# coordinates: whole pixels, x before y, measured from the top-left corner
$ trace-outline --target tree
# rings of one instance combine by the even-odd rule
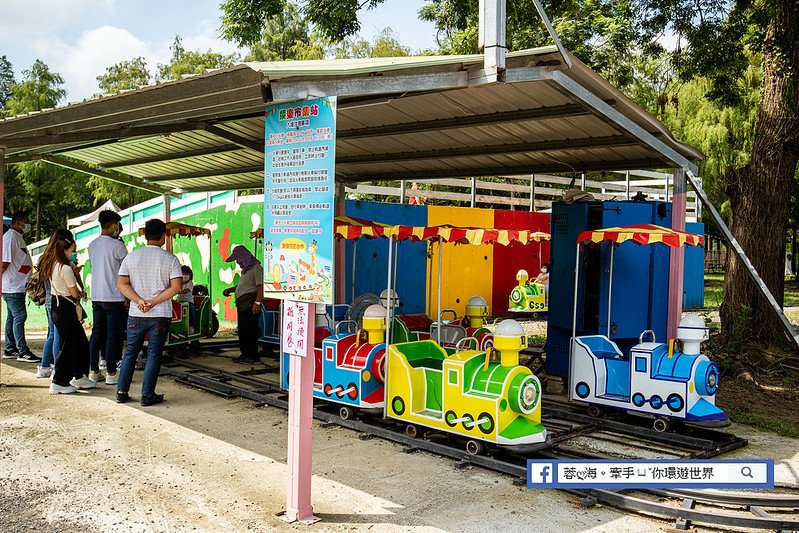
[[[225,55],[209,50],[205,52],[193,51],[186,51],[182,44],[182,40],[179,35],[175,37],[173,44],[170,48],[172,51],[172,57],[170,63],[165,65],[159,63],[157,77],[158,80],[175,80],[184,75],[201,73],[208,69],[214,69],[223,68],[239,61],[238,54]]]
[[[221,29],[223,38],[237,43],[241,46],[250,46],[260,41],[266,21],[280,14],[290,2],[286,0],[226,0],[219,5],[223,13]],[[333,42],[338,42],[357,33],[360,29],[358,18],[358,12],[363,9],[373,9],[387,0],[308,0],[304,10],[307,21],[317,28],[321,37]]]
[[[362,38],[350,40],[345,40],[335,47],[334,54],[336,58],[355,58],[378,57],[401,57],[410,55],[410,48],[403,45],[396,37],[390,28],[384,28],[371,42]]]
[[[7,101],[11,95],[11,89],[15,82],[14,74],[12,65],[6,56],[0,56],[0,110],[4,109]]]
[[[10,84],[11,95],[5,103],[5,116],[12,116],[32,111],[55,107],[66,96],[66,92],[61,86],[65,83],[61,75],[50,71],[49,67],[43,62],[37,59],[30,69],[23,71],[23,81],[18,84]]]
[[[302,15],[299,8],[293,3],[287,3],[285,9],[278,14],[269,18],[266,22],[259,40],[253,43],[250,52],[246,58],[247,61],[280,61],[301,59],[297,55],[307,48],[311,41],[309,24]]]
[[[96,77],[100,89],[105,93],[115,93],[124,90],[134,89],[149,84],[151,79],[144,57],[138,57],[128,61],[123,61],[106,68],[106,73]]]

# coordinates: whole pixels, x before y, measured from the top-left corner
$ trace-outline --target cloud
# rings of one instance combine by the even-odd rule
[[[111,26],[103,26],[84,32],[73,45],[61,42],[49,44],[52,67],[64,77],[69,100],[80,100],[99,92],[96,77],[104,73],[107,67],[119,62],[142,56],[147,60],[148,66],[152,66],[153,60],[161,60],[148,49],[147,44],[127,30]],[[33,46],[40,46],[44,43],[37,43]]]
[[[54,33],[61,29],[81,21],[89,12],[94,16],[110,13],[114,9],[115,0],[27,0],[23,1],[4,1],[2,7],[3,16],[0,22],[0,29],[12,38],[22,38],[26,35],[45,35]]]

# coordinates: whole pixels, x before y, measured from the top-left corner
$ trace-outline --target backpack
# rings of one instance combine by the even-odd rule
[[[46,299],[46,289],[45,285],[46,279],[40,278],[40,272],[37,270],[33,272],[26,285],[26,291],[30,299],[35,305],[40,306],[44,304]]]

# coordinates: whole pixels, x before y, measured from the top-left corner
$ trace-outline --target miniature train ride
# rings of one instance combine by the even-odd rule
[[[517,272],[516,279],[518,283],[512,290],[509,296],[509,304],[508,311],[516,313],[531,313],[534,318],[548,311],[546,288],[544,284],[529,280],[529,275],[526,270],[522,269]]]
[[[632,346],[628,353],[623,353],[612,339],[609,319],[607,335],[572,336],[569,381],[569,399],[588,404],[590,414],[597,416],[604,409],[622,410],[655,417],[652,426],[659,431],[666,431],[674,420],[679,420],[698,425],[719,427],[729,424],[726,414],[715,405],[715,397],[719,384],[719,367],[700,351],[701,342],[708,339],[708,331],[702,318],[696,315],[686,315],[677,327],[677,338],[665,343],[657,343],[652,331],[642,332],[638,344]],[[641,245],[659,242],[672,247],[685,245],[701,246],[704,240],[701,236],[652,225],[636,225],[582,232],[579,236],[577,247],[578,260],[575,269],[575,292],[579,275],[579,257],[581,245],[607,242],[611,246],[608,291],[612,294],[614,247],[628,241]],[[648,333],[651,338],[649,342],[643,342]],[[608,305],[610,315],[610,297]]]
[[[196,285],[192,294],[195,311],[193,319],[189,316],[190,308],[188,302],[171,300],[172,312],[169,333],[164,347],[169,348],[178,347],[197,342],[204,338],[212,338],[219,330],[219,320],[211,305],[211,299],[210,295],[212,272],[210,263],[209,270],[208,286]],[[166,226],[167,230],[166,235],[169,242],[178,237],[194,237],[207,236],[209,245],[209,258],[214,256],[210,253],[211,239],[211,229],[175,222],[168,222]],[[139,228],[139,235],[144,235],[144,228]],[[194,327],[190,326],[193,321]]]

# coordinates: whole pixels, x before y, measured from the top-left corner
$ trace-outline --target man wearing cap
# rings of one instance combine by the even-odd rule
[[[264,271],[260,262],[245,246],[236,246],[225,262],[231,262],[235,261],[241,269],[241,273],[238,285],[226,288],[222,295],[227,296],[235,292],[238,323],[238,330],[239,344],[241,355],[233,360],[242,364],[260,363],[258,352],[258,340],[260,336],[260,330],[258,321],[264,292],[263,288]]]

